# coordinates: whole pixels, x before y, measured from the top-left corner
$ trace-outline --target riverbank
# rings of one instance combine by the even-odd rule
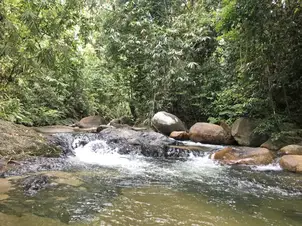
[[[9,161],[10,160],[23,160],[31,156],[57,157],[59,157],[61,153],[61,150],[50,142],[47,137],[37,132],[31,127],[27,127],[2,120],[0,120],[0,159]]]

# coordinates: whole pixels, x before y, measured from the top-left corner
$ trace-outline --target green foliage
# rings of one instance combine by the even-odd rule
[[[219,39],[224,41],[222,46],[223,60],[228,66],[232,64],[232,72],[235,75],[231,81],[232,84],[236,83],[234,91],[238,96],[235,103],[244,104],[243,108],[250,116],[270,118],[273,115],[281,115],[292,118],[294,120],[298,119],[296,115],[301,115],[301,106],[297,101],[301,96],[301,76],[302,66],[296,61],[301,61],[302,45],[302,41],[298,35],[302,30],[302,13],[300,9],[301,5],[301,1],[253,1],[234,0],[230,1],[224,1],[222,9],[219,15],[219,21],[216,27],[220,33]]]
[[[127,4],[121,4],[117,10],[107,13],[103,22],[104,34],[98,38],[97,46],[103,46],[103,51],[100,51],[100,57],[105,55],[107,69],[113,72],[117,81],[121,81],[121,86],[127,87],[128,92],[126,94],[133,116],[150,117],[158,110],[166,110],[183,116],[186,121],[192,121],[206,114],[206,109],[201,108],[202,102],[209,103],[213,94],[208,92],[211,86],[215,86],[215,81],[208,82],[210,73],[215,73],[215,59],[209,59],[216,48],[215,32],[208,14],[199,9],[193,12],[180,4],[161,4],[165,11],[160,14],[152,15],[158,5],[151,1],[128,1]],[[204,94],[199,91],[205,87],[209,88]]]
[[[175,114],[189,124],[206,120],[216,123],[222,120],[230,123],[240,116],[246,116],[265,119],[258,129],[260,133],[282,132],[277,123],[288,121],[302,124],[301,86],[302,58],[302,18],[301,1],[220,0],[210,1],[135,0],[106,2],[102,1],[81,1],[71,0],[39,1],[7,0],[0,3],[0,118],[31,125],[55,124],[65,119],[73,119],[92,114],[99,114],[109,119],[126,115],[142,119],[149,118],[158,110],[165,110]]]
[[[13,0],[0,2],[0,13],[1,17],[0,26],[0,89],[5,91],[5,97],[0,97],[0,103],[2,107],[1,117],[13,121],[21,123],[41,125],[48,124],[53,124],[57,121],[69,117],[77,117],[89,114],[89,109],[84,90],[85,86],[85,82],[80,69],[83,65],[83,60],[79,48],[84,42],[85,29],[88,29],[87,24],[87,18],[82,15],[84,3],[81,1],[70,0],[64,1],[31,1]]]

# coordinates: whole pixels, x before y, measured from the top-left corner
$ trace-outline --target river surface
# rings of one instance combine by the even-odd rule
[[[283,172],[278,165],[251,167],[238,167],[222,166],[209,159],[209,152],[216,146],[205,145],[204,150],[204,155],[200,157],[192,156],[186,160],[148,158],[136,154],[122,155],[111,149],[102,141],[93,141],[86,145],[75,149],[75,155],[67,160],[71,166],[63,171],[45,171],[40,173],[54,178],[50,186],[40,190],[34,195],[26,195],[18,183],[19,177],[14,177],[7,179],[0,179],[0,226],[50,226],[73,225],[77,226],[88,225],[186,225],[240,226],[244,225],[267,226],[291,226],[302,225],[302,175]]]

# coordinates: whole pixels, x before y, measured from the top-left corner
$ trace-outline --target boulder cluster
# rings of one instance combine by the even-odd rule
[[[57,131],[66,132],[70,130],[74,132],[95,132],[99,133],[104,130],[113,132],[109,128],[121,129],[120,134],[125,129],[129,129],[133,131],[148,131],[147,134],[154,130],[159,133],[181,141],[188,140],[208,144],[213,144],[224,145],[225,147],[212,154],[211,158],[225,164],[267,165],[273,163],[279,163],[282,168],[289,171],[302,173],[302,145],[299,140],[295,142],[284,139],[274,140],[268,134],[262,133],[257,133],[256,129],[259,124],[259,120],[248,118],[239,118],[230,126],[223,121],[219,125],[210,123],[201,122],[197,122],[188,129],[183,121],[176,116],[167,112],[161,111],[155,114],[149,122],[143,124],[144,128],[140,125],[135,127],[133,121],[127,117],[123,117],[113,120],[108,123],[101,116],[90,116],[82,119],[71,127],[50,127],[36,128],[40,132],[52,132]],[[146,126],[146,124],[151,124],[151,128]]]
[[[277,161],[283,169],[294,172],[298,172],[302,173],[302,145],[296,144],[287,145],[284,143],[280,143],[274,144],[267,134],[260,134],[254,131],[259,123],[257,120],[248,118],[238,118],[230,128],[224,121],[218,125],[209,123],[199,122],[195,123],[190,129],[187,129],[182,121],[176,116],[166,112],[162,111],[155,114],[151,121],[153,128],[157,131],[177,140],[190,140],[196,142],[211,144],[216,144],[229,145],[224,148],[212,154],[211,158],[227,164],[267,165]]]

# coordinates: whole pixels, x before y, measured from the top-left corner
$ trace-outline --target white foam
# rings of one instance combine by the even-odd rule
[[[193,146],[202,147],[217,148],[217,149],[224,148],[224,146],[220,145],[206,144],[198,142],[188,141],[182,141],[183,144],[187,146]]]
[[[282,171],[282,169],[279,164],[270,164],[268,165],[262,165],[256,166],[252,166],[251,169],[257,171]]]
[[[185,161],[176,161],[171,163],[167,163],[136,154],[132,154],[122,155],[118,153],[118,150],[112,149],[107,145],[105,141],[98,140],[89,142],[88,144],[77,147],[74,151],[75,155],[71,160],[81,164],[93,164],[116,169],[122,173],[127,175],[144,176],[152,178],[175,181],[194,181],[211,185],[216,189],[226,189],[230,190],[234,189],[243,193],[252,193],[258,196],[259,190],[261,194],[280,194],[286,196],[298,194],[296,193],[289,193],[288,191],[278,187],[263,184],[255,180],[251,181],[242,177],[238,178],[229,176],[229,170],[225,170],[232,166],[223,166],[209,158],[210,153],[208,153],[202,157],[196,157],[192,155]],[[271,165],[254,166],[250,166],[251,169],[257,171],[280,171],[282,170],[279,164],[269,164]]]
[[[90,142],[84,146],[74,145],[78,147],[74,149],[75,156],[69,158],[79,163],[83,163],[97,165],[106,167],[111,168],[115,168],[121,171],[126,172],[133,174],[143,174],[150,173],[166,177],[173,177],[177,176],[182,177],[190,175],[189,177],[194,178],[192,177],[198,178],[201,176],[209,175],[213,175],[217,172],[222,172],[223,167],[217,164],[209,158],[209,153],[203,157],[195,157],[192,153],[187,161],[177,161],[167,167],[161,164],[156,163],[156,161],[151,161],[146,157],[136,154],[131,154],[123,155],[119,154],[117,150],[110,148],[106,142],[102,140],[97,140]],[[75,143],[79,144],[79,141],[75,141]]]
[[[143,157],[135,155],[123,155],[119,154],[117,150],[111,148],[107,145],[105,141],[98,140],[96,141],[90,141],[87,145],[78,147],[74,151],[75,156],[71,157],[70,156],[71,160],[89,164],[99,165],[111,168],[118,168],[126,170],[132,171],[132,173],[143,171],[146,166],[147,168],[150,164],[143,159]]]

